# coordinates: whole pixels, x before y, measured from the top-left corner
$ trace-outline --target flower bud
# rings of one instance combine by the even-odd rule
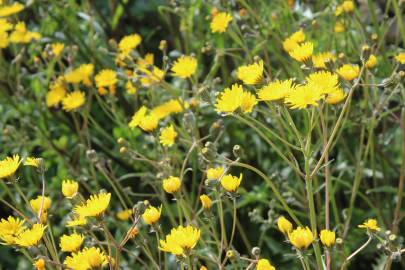
[[[291,232],[293,228],[293,227],[292,223],[283,216],[282,216],[278,218],[277,223],[278,228],[283,234],[287,236],[289,232]]]

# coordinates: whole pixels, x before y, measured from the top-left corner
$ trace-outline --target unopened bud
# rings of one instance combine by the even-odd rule
[[[252,255],[255,256],[259,256],[261,252],[261,249],[258,247],[253,247],[251,251]]]
[[[235,157],[241,157],[243,155],[243,151],[240,145],[234,145],[233,149],[233,153]]]

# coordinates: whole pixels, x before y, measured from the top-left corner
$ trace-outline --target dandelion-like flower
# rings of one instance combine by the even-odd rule
[[[98,269],[108,264],[108,258],[106,254],[98,248],[94,247],[89,248],[85,247],[84,249],[76,253],[73,253],[64,260],[64,265],[72,269],[77,270]]]
[[[346,93],[340,88],[339,88],[334,91],[330,93],[327,94],[326,99],[326,103],[334,105],[335,104],[337,104],[344,100],[345,96],[346,98]]]
[[[25,22],[18,22],[15,26],[13,31],[10,35],[10,42],[15,43],[20,43],[27,44],[33,41],[34,40],[39,40],[41,37],[40,33],[28,31],[26,27]]]
[[[243,176],[244,175],[240,174],[239,178],[230,174],[226,174],[228,175],[223,176],[220,182],[221,182],[222,187],[229,192],[235,192],[240,185]]]
[[[161,134],[159,137],[160,143],[164,146],[165,146],[169,147],[173,145],[177,136],[177,132],[174,129],[173,125],[170,125],[162,130]]]
[[[85,100],[85,96],[84,92],[76,90],[68,94],[64,97],[62,101],[63,109],[68,112],[72,111],[80,107],[84,104]]]
[[[197,66],[197,60],[195,57],[191,56],[181,56],[180,58],[175,61],[171,69],[171,72],[172,70],[174,76],[185,79],[190,77],[196,72]]]
[[[64,234],[60,239],[60,241],[59,245],[61,249],[61,251],[66,252],[74,252],[78,250],[82,244],[84,240],[84,236],[80,234],[74,233],[70,235],[68,235]]]
[[[312,56],[312,62],[315,68],[321,68],[325,69],[326,67],[325,63],[328,61],[334,62],[336,61],[336,57],[333,53],[329,52],[323,52],[325,53],[320,53]]]
[[[142,40],[141,36],[137,34],[131,34],[133,35],[128,35],[122,38],[119,43],[118,45],[119,53],[120,55],[125,57],[126,56],[140,44]]]
[[[330,72],[328,71],[319,71],[314,73],[313,73],[306,77],[306,80],[308,84],[317,86],[322,94],[328,94],[333,92],[337,90],[338,86],[339,86],[338,75]]]
[[[341,33],[345,31],[345,26],[343,21],[337,21],[334,26],[334,32],[337,33]]]
[[[300,62],[305,62],[311,58],[313,51],[313,43],[311,42],[306,42],[299,45],[291,51],[289,53],[291,57]]]
[[[294,90],[294,86],[291,78],[287,80],[283,80],[283,81],[278,80],[273,82],[271,82],[259,90],[258,95],[259,99],[262,100],[267,101],[271,101],[283,99],[287,96],[287,94]]]
[[[374,68],[377,64],[378,60],[377,62],[377,57],[373,54],[371,54],[365,64],[365,67],[369,69],[370,69]]]
[[[108,92],[104,89],[107,88],[109,89],[110,94],[115,94],[116,86],[116,85],[118,81],[117,76],[115,71],[110,69],[103,69],[95,76],[95,80],[98,91],[100,95],[104,95]]]
[[[18,13],[24,9],[24,5],[23,5],[20,3],[14,2],[16,3],[14,3],[10,5],[4,5],[0,7],[0,17],[7,17]]]
[[[111,193],[100,193],[96,195],[91,195],[89,199],[84,203],[74,208],[74,211],[78,216],[83,217],[97,217],[103,214],[107,208],[109,204],[111,197]]]
[[[71,71],[70,71],[64,75],[66,82],[70,83],[77,84],[82,82],[84,85],[89,86],[91,85],[91,81],[90,78],[92,75],[94,71],[94,65],[92,64],[82,64],[82,65],[75,69]]]
[[[321,230],[320,235],[320,239],[323,245],[327,247],[330,247],[334,245],[335,243],[336,237],[335,232],[329,230],[323,229],[325,230]]]
[[[399,54],[395,56],[395,60],[401,64],[405,64],[405,53],[399,53]]]
[[[184,226],[180,226],[171,230],[170,234],[166,235],[165,240],[160,240],[160,244],[159,249],[165,252],[171,253],[177,256],[184,256],[195,247],[200,237],[200,230],[191,226],[182,227]]]
[[[359,66],[358,65],[354,65],[346,64],[344,65],[335,71],[345,80],[350,81],[351,81],[355,79],[359,76],[360,70]]]
[[[224,12],[220,12],[214,15],[210,24],[211,32],[214,33],[221,33],[225,32],[229,24],[232,20],[232,18],[231,14]]]
[[[39,195],[36,199],[31,199],[30,201],[30,205],[33,210],[35,213],[39,213],[41,209],[41,204],[42,206],[42,211],[45,212],[49,209],[50,209],[52,202],[51,198],[46,196],[44,197],[43,197]]]
[[[240,66],[237,71],[237,78],[242,81],[243,81],[244,84],[251,85],[256,84],[260,82],[262,78],[264,69],[264,65],[262,60],[259,61],[259,62],[248,65]]]
[[[43,270],[47,269],[44,267],[46,266],[45,261],[45,260],[41,258],[37,260],[33,263],[33,267],[34,266],[36,270]]]
[[[364,228],[370,231],[380,231],[380,227],[378,227],[378,225],[377,220],[373,219],[369,219],[367,220],[360,225],[357,226],[360,228]]]
[[[58,105],[63,99],[66,95],[66,90],[61,79],[59,79],[51,85],[49,91],[47,92],[46,99],[46,105],[49,107],[53,107]]]
[[[319,88],[315,85],[310,84],[306,84],[304,85],[300,85],[296,86],[294,90],[289,93],[286,97],[284,102],[289,105],[292,109],[304,109],[306,108],[310,105],[314,106],[318,106],[318,101],[322,99],[323,95]]]
[[[210,167],[207,171],[207,179],[210,180],[219,180],[219,179],[222,175],[224,172],[224,167],[220,166],[219,167],[211,168]]]
[[[265,259],[261,259],[257,262],[256,269],[257,270],[276,270],[276,268],[271,264],[269,260]]]
[[[298,227],[298,228],[294,230],[288,234],[289,240],[293,246],[297,248],[298,249],[306,249],[311,245],[314,240],[314,236],[311,230],[307,227],[303,228],[304,227]]]
[[[4,242],[1,244],[10,245],[15,244],[17,238],[26,228],[24,225],[24,221],[18,218],[12,217],[14,216],[10,216],[6,219],[1,219],[0,224],[0,239]]]
[[[242,95],[242,102],[240,106],[241,111],[244,113],[251,113],[253,110],[254,106],[256,106],[258,102],[257,99],[255,95],[245,91]]]
[[[42,238],[45,230],[46,228],[47,227],[41,224],[34,224],[31,229],[27,229],[20,233],[17,238],[15,242],[18,245],[22,247],[29,247],[36,246]]]
[[[0,161],[0,179],[1,179],[13,176],[19,167],[21,160],[18,154],[16,154],[11,157],[6,157],[5,159],[1,160]]]
[[[223,92],[217,97],[215,106],[218,112],[232,113],[238,109],[241,105],[243,101],[243,95],[244,91],[242,86],[237,84],[233,84],[230,88],[225,88]]]
[[[200,196],[200,200],[202,205],[204,209],[210,209],[212,206],[212,200],[205,194],[204,194]]]
[[[277,221],[277,225],[279,230],[285,235],[287,236],[293,229],[293,224],[287,219],[283,216],[280,216]]]
[[[87,224],[87,219],[84,217],[78,216],[73,219],[69,221],[68,221],[66,226],[69,227],[73,227],[82,226]]]
[[[51,44],[51,49],[52,53],[55,57],[59,57],[61,54],[65,46],[63,43],[57,42],[59,43],[55,43]]]
[[[149,225],[153,225],[155,223],[160,219],[162,209],[162,205],[158,208],[151,206],[149,206],[142,215],[142,217],[145,223]]]
[[[179,177],[178,177],[171,176],[163,180],[163,188],[166,192],[171,194],[175,193],[180,189],[181,185],[181,181]]]
[[[300,45],[298,44],[305,41],[305,34],[302,28],[291,35],[286,39],[283,42],[283,47],[286,52],[290,52]]]
[[[62,193],[66,198],[71,199],[77,194],[79,186],[78,182],[77,182],[73,180],[67,179],[62,181]]]
[[[24,166],[32,166],[37,168],[39,167],[41,162],[41,158],[29,157],[28,156],[24,162]]]
[[[125,210],[119,211],[116,215],[118,219],[123,220],[121,221],[125,221],[127,220],[131,217],[133,213],[132,209],[127,209]]]

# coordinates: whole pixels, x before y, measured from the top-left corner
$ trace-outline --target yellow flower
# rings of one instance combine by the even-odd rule
[[[374,68],[377,64],[378,60],[377,62],[377,57],[373,54],[371,54],[365,64],[366,68],[370,69]]]
[[[76,253],[73,253],[64,260],[64,264],[71,269],[77,270],[100,269],[104,266],[108,264],[108,257],[99,248],[93,247],[89,248],[85,247],[84,249]]]
[[[182,227],[184,226],[179,226],[171,230],[170,234],[166,235],[165,240],[160,240],[159,249],[165,252],[173,253],[171,254],[178,256],[183,255],[181,256],[186,256],[186,253],[193,249],[197,243],[200,237],[200,230],[191,226]]]
[[[159,138],[161,144],[169,147],[173,145],[175,140],[177,136],[177,132],[174,129],[173,125],[171,125],[163,129]]]
[[[335,10],[335,15],[336,17],[341,15],[343,13],[343,9],[342,5],[338,5]]]
[[[155,114],[151,114],[146,116],[142,119],[142,120],[139,126],[140,126],[141,129],[147,132],[150,132],[156,129],[158,125],[159,118],[154,115]]]
[[[18,218],[14,218],[13,216],[10,216],[6,219],[1,219],[0,224],[0,239],[4,242],[1,244],[10,245],[15,244],[17,238],[26,228],[24,225],[24,221]]]
[[[175,193],[180,189],[181,185],[181,181],[179,177],[178,177],[171,176],[163,180],[163,188],[166,192],[171,194]]]
[[[87,224],[87,219],[84,217],[79,216],[74,219],[69,221],[68,221],[66,226],[69,227],[73,227],[85,225]]]
[[[288,234],[289,240],[293,246],[297,248],[298,249],[306,249],[311,245],[314,240],[314,236],[311,230],[307,227],[303,228],[304,227],[298,227],[298,228],[294,230]]]
[[[380,231],[380,228],[378,227],[377,220],[373,219],[369,219],[367,220],[360,225],[357,226],[360,228],[365,228],[370,231]]]
[[[22,247],[31,247],[37,245],[42,238],[45,230],[46,226],[45,226],[41,224],[34,224],[31,229],[27,229],[23,231],[23,232],[19,234],[15,242],[18,245]]]
[[[298,47],[301,42],[305,41],[305,34],[303,31],[303,29],[300,29],[300,30],[294,33],[286,39],[283,42],[283,47],[286,52],[289,52],[293,50],[297,47]]]
[[[142,40],[141,36],[137,34],[131,34],[133,35],[128,35],[122,38],[119,43],[118,46],[119,52],[122,56],[126,56],[140,44]]]
[[[292,223],[283,216],[280,216],[277,221],[277,225],[279,230],[285,235],[287,235],[293,230],[293,226]]]
[[[145,116],[147,112],[147,108],[144,106],[143,106],[137,111],[136,111],[132,117],[131,121],[129,122],[129,126],[130,128],[134,128],[140,125]]]
[[[342,6],[343,10],[347,13],[352,12],[354,9],[354,2],[352,1],[344,1],[341,6]]]
[[[323,229],[325,230],[321,230],[320,235],[320,239],[323,245],[327,247],[330,247],[334,245],[336,237],[335,232],[329,230]]]
[[[210,24],[211,32],[214,33],[221,33],[225,32],[230,22],[234,18],[232,18],[231,14],[225,12],[221,12],[214,15]]]
[[[220,166],[222,167],[210,168],[207,171],[207,176],[208,180],[219,180],[219,179],[222,175],[224,172],[224,167]]]
[[[328,71],[317,71],[319,72],[312,73],[308,76],[306,78],[307,83],[311,85],[316,85],[319,89],[322,95],[323,94],[328,94],[333,92],[337,90],[338,86],[339,86],[338,75],[330,72]]]
[[[100,95],[103,95],[107,93],[105,89],[103,88],[108,87],[110,94],[115,94],[116,85],[118,80],[117,77],[116,72],[110,69],[102,69],[95,77],[95,81]]]
[[[36,260],[33,264],[33,266],[34,266],[36,270],[43,270],[47,269],[45,267],[45,260],[41,258],[41,259]]]
[[[11,176],[14,175],[17,170],[18,169],[21,162],[20,158],[18,154],[16,154],[12,156],[14,157],[6,157],[5,159],[1,160],[0,161],[0,179],[6,178]]]
[[[336,71],[344,80],[350,81],[355,79],[359,76],[360,70],[359,66],[357,65],[355,65],[345,64]]]
[[[230,192],[235,192],[240,185],[243,176],[244,175],[240,174],[239,178],[230,174],[226,174],[228,175],[223,176],[221,180],[221,184],[224,189]]]
[[[42,159],[41,158],[27,157],[24,163],[25,166],[32,166],[38,168],[40,164]]]
[[[242,102],[240,106],[241,109],[243,113],[251,113],[255,105],[257,105],[258,102],[255,95],[248,92],[243,92],[242,97]]]
[[[64,75],[66,82],[76,84],[83,82],[84,85],[88,86],[92,85],[91,84],[90,76],[93,74],[94,70],[94,65],[92,64],[84,64],[69,72]]]
[[[341,21],[337,21],[335,24],[334,28],[334,32],[337,33],[341,33],[345,31],[345,27],[343,22]]]
[[[31,207],[35,213],[39,213],[41,209],[41,204],[42,206],[42,212],[46,212],[49,208],[50,209],[52,202],[51,198],[46,196],[44,197],[43,197],[39,195],[36,199],[31,199],[30,201],[30,205]]]
[[[320,53],[312,56],[312,62],[315,68],[326,68],[325,62],[330,61],[334,62],[336,59],[336,57],[330,52],[323,52],[325,53]]]
[[[174,74],[174,76],[179,77],[184,79],[187,78],[191,77],[196,71],[197,67],[197,60],[195,57],[191,56],[181,56],[180,58],[175,61],[171,69],[171,70]]]
[[[401,64],[405,64],[405,53],[399,53],[399,54],[395,56],[395,60]]]
[[[153,65],[154,61],[154,55],[150,53],[149,53],[145,55],[143,59],[139,59],[137,62],[139,69],[144,75],[140,79],[142,86],[147,87],[160,82],[164,77],[165,73],[164,71]]]
[[[308,105],[318,106],[318,101],[323,97],[322,93],[319,88],[315,85],[311,84],[306,84],[304,85],[300,85],[296,86],[294,90],[289,93],[286,97],[284,102],[289,105],[292,109],[303,109],[307,108]]]
[[[12,29],[13,27],[13,25],[6,20],[8,19],[4,19],[0,18],[0,32],[6,32]]]
[[[257,264],[256,266],[256,270],[276,270],[276,268],[272,265],[271,264],[269,260],[265,259],[260,259]]]
[[[248,65],[240,66],[237,71],[237,77],[238,79],[243,81],[244,84],[251,85],[259,83],[261,80],[263,75],[264,65],[262,60],[261,59],[258,63],[254,63],[250,65]]]
[[[64,97],[62,101],[63,109],[68,112],[72,111],[80,107],[84,104],[85,100],[85,96],[84,92],[77,90],[74,91],[68,94]]]
[[[21,4],[16,2],[10,5],[5,5],[0,7],[0,17],[7,17],[18,13],[24,9],[24,5]]]
[[[344,100],[345,96],[346,98],[346,93],[340,88],[339,88],[333,92],[329,93],[326,97],[326,103],[334,105],[335,104],[337,104]]]
[[[125,210],[119,211],[116,215],[118,219],[125,221],[129,219],[132,215],[133,213],[132,209],[127,209]]]
[[[313,51],[313,43],[311,42],[306,42],[304,43],[303,43],[298,46],[291,51],[289,53],[291,57],[300,62],[305,62],[309,59],[311,58]]]
[[[63,43],[55,43],[51,45],[51,49],[53,54],[55,57],[59,57],[61,54],[65,46]]]
[[[151,110],[151,114],[155,115],[155,117],[159,120],[164,118],[168,116],[173,113],[178,113],[182,112],[185,108],[188,108],[188,104],[184,102],[180,99],[172,99],[158,106]]]
[[[149,206],[142,215],[142,217],[145,223],[149,225],[153,225],[155,223],[160,219],[162,209],[162,205],[158,208],[151,206]]]
[[[66,198],[71,199],[77,194],[79,185],[77,184],[79,183],[73,180],[67,179],[62,181],[62,193]]]
[[[41,35],[37,32],[32,32],[27,30],[24,22],[18,22],[15,26],[14,30],[10,35],[10,42],[15,43],[29,43],[33,40],[37,40],[41,38]]]
[[[126,90],[128,94],[133,95],[136,93],[137,89],[130,80],[126,82],[125,87]]]
[[[65,235],[64,233],[60,239],[60,241],[59,245],[61,249],[62,252],[74,252],[78,250],[82,244],[84,240],[84,236],[80,234],[74,233],[70,235]]]
[[[231,113],[235,111],[241,106],[243,99],[243,95],[244,91],[242,86],[237,84],[233,84],[230,88],[225,88],[223,92],[217,97],[215,106],[217,110],[218,111],[227,113]]]
[[[0,49],[3,49],[8,47],[9,43],[9,36],[7,32],[0,31]],[[1,24],[2,24],[1,20],[0,23]]]
[[[212,200],[205,194],[204,194],[200,196],[200,200],[202,205],[204,209],[210,209],[212,206]]]
[[[282,99],[286,97],[288,93],[294,90],[294,86],[292,80],[292,79],[282,81],[278,80],[273,82],[271,82],[259,90],[258,95],[260,100],[269,101],[278,100]]]
[[[61,79],[58,79],[57,81],[53,83],[50,87],[50,89],[47,93],[46,98],[46,105],[49,107],[57,106],[64,98],[66,95],[66,90]]]
[[[78,216],[83,217],[96,217],[101,215],[104,213],[108,206],[111,198],[111,193],[100,193],[96,195],[91,195],[89,199],[84,203],[74,208],[74,211]]]

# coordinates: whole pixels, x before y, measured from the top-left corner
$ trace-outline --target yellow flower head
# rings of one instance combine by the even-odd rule
[[[4,242],[1,244],[10,245],[15,244],[18,235],[20,235],[26,228],[24,225],[24,221],[18,218],[14,218],[13,216],[10,216],[6,219],[1,219],[0,224],[0,239]]]
[[[242,102],[240,106],[242,112],[244,113],[248,113],[252,112],[253,108],[257,105],[258,102],[255,95],[248,92],[243,92],[242,97]]]
[[[140,126],[141,129],[147,132],[150,132],[156,129],[158,125],[159,119],[155,114],[150,114],[146,116],[142,119],[142,120],[139,126]]]
[[[318,102],[321,98],[322,100],[323,95],[319,88],[315,85],[310,84],[306,84],[304,85],[300,85],[296,86],[294,90],[289,93],[286,97],[284,102],[289,105],[292,109],[304,109],[308,107],[309,105],[318,106]]]
[[[338,75],[330,72],[328,71],[319,71],[314,73],[313,73],[306,77],[306,79],[307,83],[311,85],[315,85],[318,87],[322,94],[328,94],[333,92],[337,90],[338,86],[339,86]]]
[[[48,107],[51,107],[56,106],[62,101],[66,94],[66,90],[61,79],[59,79],[51,85],[49,91],[47,92],[46,99],[46,103]]]
[[[142,217],[145,223],[149,225],[153,225],[155,223],[160,219],[162,209],[162,205],[158,208],[151,206],[149,206],[142,215]]]
[[[286,52],[289,52],[293,50],[300,45],[298,44],[305,41],[305,34],[302,28],[300,30],[294,33],[286,39],[283,42],[283,47]]]
[[[181,185],[181,181],[179,177],[178,177],[171,176],[163,180],[163,188],[166,192],[171,194],[175,193],[180,189]]]
[[[79,186],[78,182],[71,180],[67,179],[62,181],[62,193],[66,198],[71,199],[77,194]]]
[[[342,9],[347,13],[352,12],[354,9],[354,2],[350,0],[346,0],[348,1],[344,1],[341,6],[342,6]]]
[[[380,228],[378,227],[377,220],[373,219],[369,219],[367,220],[362,224],[357,226],[360,228],[364,228],[370,231],[380,231]]]
[[[121,221],[125,221],[127,220],[131,217],[133,213],[132,209],[127,209],[125,210],[119,211],[116,215],[118,219],[123,220]]]
[[[261,59],[258,63],[254,63],[250,65],[248,65],[240,66],[237,71],[237,77],[238,79],[243,81],[244,84],[251,85],[259,83],[261,80],[263,75],[264,65],[262,60]]]
[[[0,26],[0,50],[1,49],[7,48],[9,44],[9,36],[7,32],[2,30],[5,29],[1,27],[3,26]],[[5,23],[6,22],[0,19],[1,21],[0,20],[0,25]]]
[[[4,5],[0,7],[0,17],[7,17],[18,13],[24,9],[24,5],[22,5],[22,4],[17,2],[10,5]]]
[[[360,70],[360,69],[358,65],[355,65],[345,64],[337,70],[335,71],[345,80],[350,81],[355,79],[359,76]]]
[[[39,195],[36,199],[31,199],[30,201],[30,205],[31,207],[35,213],[39,213],[41,209],[41,204],[42,206],[42,212],[46,212],[49,208],[50,209],[52,202],[51,198],[46,196],[44,197],[43,197]]]
[[[84,85],[89,86],[91,85],[91,81],[90,78],[94,72],[94,68],[93,64],[82,64],[82,65],[75,69],[69,72],[64,75],[66,82],[76,84],[83,82]]]
[[[222,175],[224,172],[224,167],[220,166],[219,167],[211,168],[210,167],[207,171],[207,179],[210,180],[219,180],[219,179]]]
[[[260,100],[268,101],[279,100],[284,98],[288,95],[287,94],[294,90],[294,86],[291,78],[287,80],[282,81],[276,80],[278,81],[271,82],[259,90],[258,95]]]
[[[293,229],[293,224],[287,219],[283,216],[280,216],[277,221],[277,225],[279,230],[285,235],[287,236]]]
[[[212,200],[205,194],[204,194],[200,196],[200,200],[202,205],[204,209],[210,209],[212,206]]]
[[[32,166],[38,168],[40,165],[42,159],[41,158],[27,157],[24,163],[24,166]]]
[[[225,88],[223,92],[217,97],[215,106],[217,111],[227,113],[232,113],[238,109],[242,104],[244,95],[243,87],[242,86],[237,84],[233,84],[230,88]]]
[[[61,249],[62,252],[74,252],[78,250],[82,244],[84,240],[84,236],[80,234],[74,233],[70,235],[65,235],[64,233],[60,239],[60,241],[59,245]]]
[[[265,259],[260,259],[257,264],[256,266],[256,270],[276,270],[276,268],[271,264],[269,260]]]
[[[340,87],[333,92],[327,94],[326,99],[326,103],[334,105],[335,104],[337,104],[344,100],[345,96],[346,98],[346,94]]]
[[[0,161],[0,179],[6,178],[11,176],[14,175],[17,170],[18,169],[21,162],[20,158],[18,154],[16,154],[12,156],[14,157],[6,157],[5,159],[1,160]]]
[[[137,111],[136,111],[132,117],[131,121],[129,123],[129,127],[134,128],[140,125],[145,116],[147,112],[147,108],[144,106],[143,106]]]
[[[291,57],[300,62],[305,62],[309,59],[311,58],[313,51],[313,43],[311,42],[306,42],[304,43],[303,43],[298,46],[291,51],[289,53]]]
[[[214,33],[221,33],[225,32],[229,24],[232,20],[233,19],[231,15],[231,14],[225,12],[221,12],[214,15],[210,24],[211,32]]]
[[[108,69],[102,69],[95,77],[95,81],[100,95],[103,95],[107,93],[105,89],[103,88],[107,87],[109,89],[110,93],[111,94],[115,94],[115,88],[118,81],[116,72],[114,70]]]
[[[399,53],[399,54],[395,56],[395,60],[401,64],[405,64],[405,53]]]
[[[68,94],[64,97],[62,101],[63,109],[68,112],[72,111],[80,107],[84,104],[85,100],[85,96],[84,92],[76,90]]]
[[[345,26],[343,21],[337,21],[334,26],[334,32],[337,33],[341,33],[345,31]]]
[[[182,227],[184,226],[180,226],[171,230],[170,234],[166,235],[165,240],[160,240],[160,244],[159,249],[165,252],[173,253],[173,255],[180,256],[180,255],[185,256],[187,252],[193,249],[197,243],[200,237],[200,230],[191,226]]]
[[[293,246],[297,248],[298,249],[306,249],[311,245],[314,240],[314,236],[311,230],[307,227],[303,228],[304,227],[298,227],[298,228],[294,230],[288,234],[289,240]]]
[[[45,265],[45,260],[41,258],[41,259],[36,260],[33,264],[33,266],[34,266],[36,270],[43,270],[47,269],[45,267],[46,263]]]
[[[118,44],[119,54],[126,56],[140,44],[142,40],[141,36],[137,34],[131,34],[133,35],[128,35],[122,38]]]
[[[131,95],[137,94],[136,93],[137,89],[130,80],[128,80],[125,85],[126,92]]]
[[[86,225],[87,223],[87,219],[85,217],[81,217],[79,216],[74,219],[69,221],[68,221],[66,226],[69,227],[73,227]]]
[[[320,235],[320,239],[323,245],[327,247],[330,247],[334,245],[335,243],[336,237],[335,232],[329,230],[323,229],[325,230],[321,230]]]
[[[55,44],[51,44],[51,50],[53,54],[55,57],[59,57],[61,54],[65,46],[63,43],[53,43]]]
[[[226,190],[230,192],[235,192],[240,185],[243,176],[241,172],[239,178],[230,174],[228,174],[222,177],[221,182],[222,187]]]
[[[374,68],[377,64],[378,60],[377,62],[377,57],[373,54],[371,54],[365,64],[366,68],[370,69]]]
[[[197,60],[195,57],[191,56],[181,56],[180,58],[175,61],[171,69],[171,70],[174,74],[173,75],[177,77],[185,79],[190,77],[196,72],[197,66]]]
[[[64,260],[64,264],[68,267],[72,269],[78,270],[97,269],[102,267],[108,264],[108,257],[99,248],[93,247],[89,248],[85,247],[84,249],[76,253],[73,253]]]
[[[104,213],[108,206],[111,198],[111,193],[100,193],[96,195],[91,195],[89,199],[84,203],[75,207],[74,211],[78,216],[83,217],[96,217],[101,215]]]
[[[328,61],[332,61],[332,62],[336,61],[336,57],[333,53],[329,52],[323,52],[325,53],[320,53],[312,56],[312,62],[315,68],[321,68],[325,69],[326,67],[325,63]]]
[[[173,145],[178,134],[177,133],[174,129],[173,125],[170,125],[162,130],[159,138],[160,142],[163,146],[167,146],[169,147]]]
[[[31,247],[37,245],[42,238],[43,236],[44,231],[47,227],[41,224],[34,224],[31,229],[27,229],[23,231],[23,232],[19,234],[15,242],[18,245],[22,247]]]
[[[40,33],[28,31],[26,27],[25,22],[18,22],[15,26],[14,31],[11,33],[10,38],[10,42],[15,43],[22,43],[26,44],[29,43],[34,40],[39,40],[41,37]]]

